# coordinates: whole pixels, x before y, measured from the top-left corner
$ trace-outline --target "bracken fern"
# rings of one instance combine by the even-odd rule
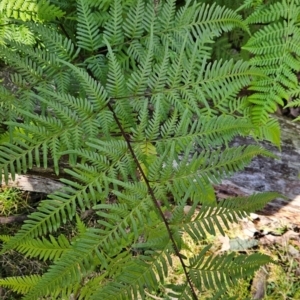
[[[5,181],[36,166],[45,169],[50,162],[66,187],[48,196],[29,217],[19,231],[12,237],[3,236],[2,253],[13,248],[26,256],[52,261],[46,274],[0,279],[0,284],[24,295],[23,299],[37,299],[44,297],[59,299],[72,296],[78,299],[135,299],[145,298],[145,291],[155,290],[159,282],[164,283],[174,255],[178,256],[187,281],[179,286],[169,286],[170,295],[179,299],[195,299],[206,287],[216,290],[215,299],[221,299],[221,295],[227,287],[236,283],[238,278],[251,276],[258,267],[271,261],[267,256],[256,254],[246,256],[233,253],[216,256],[209,254],[209,247],[187,259],[181,255],[182,231],[196,240],[203,239],[208,234],[224,233],[224,228],[253,210],[261,208],[279,194],[267,193],[217,202],[213,188],[214,184],[242,169],[257,155],[273,155],[258,145],[234,147],[229,144],[236,135],[272,138],[278,127],[266,117],[281,96],[282,84],[293,89],[295,81],[291,64],[295,59],[289,52],[293,44],[288,33],[295,29],[295,7],[284,1],[286,14],[281,16],[277,5],[272,9],[278,12],[270,16],[262,11],[255,12],[245,21],[237,12],[229,8],[190,1],[179,7],[175,1],[117,0],[96,1],[90,0],[64,1],[38,1],[31,7],[24,1],[2,1],[0,6],[1,20],[8,26],[15,25],[21,30],[24,25],[32,40],[23,42],[13,34],[9,37],[1,32],[0,57],[12,70],[11,79],[16,87],[14,92],[1,85],[0,92],[1,107],[5,113],[1,114],[1,124],[5,124],[7,131],[0,136],[0,169]],[[262,68],[255,56],[251,61],[215,60],[212,56],[212,43],[223,34],[235,28],[250,33],[249,24],[256,22],[273,22],[276,17],[286,17],[287,21],[265,27],[251,38],[245,48],[261,55],[268,52],[258,50],[260,38],[268,34],[278,41],[277,52],[267,54],[270,62],[283,52],[291,59],[283,64],[281,73]],[[77,235],[71,240],[56,231],[68,221],[76,221]],[[89,228],[78,216],[78,211],[94,210],[98,225]],[[257,92],[249,97],[240,97],[239,93],[249,86]],[[68,159],[69,167],[61,174],[60,163],[62,157]],[[192,204],[190,212],[184,213],[187,203]],[[249,102],[254,103],[249,114]],[[287,33],[284,42],[281,33]],[[266,122],[264,128],[258,120]]]

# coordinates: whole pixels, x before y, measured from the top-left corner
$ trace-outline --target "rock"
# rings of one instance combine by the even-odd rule
[[[223,180],[221,184],[215,186],[216,194],[219,199],[230,197],[250,195],[256,192],[271,191],[277,191],[287,197],[287,200],[276,199],[268,204],[261,212],[255,212],[259,215],[271,216],[286,222],[294,226],[300,226],[300,182],[299,178],[300,168],[300,122],[294,122],[283,117],[278,117],[282,132],[282,141],[281,150],[265,141],[259,143],[278,157],[277,160],[265,157],[258,157],[254,158],[250,165],[242,171],[235,174],[231,177]],[[231,144],[237,146],[255,144],[256,142],[251,138],[237,137]]]

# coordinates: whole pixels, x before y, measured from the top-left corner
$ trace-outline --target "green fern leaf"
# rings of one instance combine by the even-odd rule
[[[110,12],[110,17],[108,21],[107,21],[105,25],[105,29],[103,33],[105,39],[112,45],[116,45],[121,44],[123,43],[124,35],[122,27],[123,19],[122,3],[121,0],[113,0],[110,9],[109,14]]]
[[[145,10],[145,2],[142,0],[138,0],[136,4],[136,5],[131,7],[123,24],[123,27],[125,35],[129,38],[133,39],[142,37],[144,30],[143,25],[143,21]],[[120,31],[120,29],[117,30]],[[120,37],[119,40],[121,40]]]
[[[70,244],[66,237],[62,235],[59,236],[57,240],[51,235],[49,235],[50,241],[44,238],[41,239],[29,240],[24,243],[20,244],[17,249],[21,253],[25,254],[25,257],[37,257],[42,260],[46,261],[47,260],[58,260],[62,255],[62,254],[70,249]]]
[[[3,12],[8,18],[12,17],[24,21],[32,20],[41,22],[54,20],[55,18],[59,18],[63,16],[64,12],[58,7],[50,3],[50,1],[43,0],[39,1],[21,0],[22,1],[16,0],[11,1],[9,0],[2,0],[0,6],[0,12]]]
[[[278,105],[284,106],[283,99],[288,100],[290,97],[289,93],[293,93],[298,87],[298,80],[296,74],[300,69],[299,59],[300,53],[297,45],[300,38],[300,32],[298,27],[295,22],[299,14],[299,2],[287,2],[283,1],[282,3],[276,3],[265,8],[255,12],[248,18],[248,22],[273,22],[265,26],[254,34],[243,48],[256,55],[251,59],[251,63],[262,71],[264,75],[263,77],[256,77],[249,89],[255,92],[247,98],[252,105],[252,109],[251,113],[254,124],[265,124],[268,120],[268,115],[276,110]],[[282,17],[288,21],[280,21]]]
[[[101,37],[97,22],[94,17],[87,1],[82,0],[78,0],[77,3],[78,16],[77,33],[78,44],[80,47],[89,51],[96,51],[100,47],[102,43],[101,41]]]
[[[3,279],[0,279],[0,286],[4,287],[9,288],[15,292],[25,294],[39,282],[41,278],[41,276],[35,275],[29,275],[31,276],[15,277],[11,277]]]
[[[224,289],[229,286],[237,285],[237,280],[242,277],[245,278],[253,275],[256,270],[262,265],[272,261],[269,257],[263,254],[257,253],[250,255],[240,255],[236,256],[234,253],[224,254],[221,256],[210,256],[206,260],[204,254],[208,251],[210,247],[205,247],[198,256],[190,260],[191,267],[190,276],[195,285],[206,289],[208,288],[216,289],[217,286],[219,290]],[[222,273],[222,269],[227,271],[223,272]]]

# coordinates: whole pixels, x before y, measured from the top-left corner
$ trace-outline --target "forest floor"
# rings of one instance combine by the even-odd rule
[[[187,236],[189,235],[184,235],[184,247],[183,254],[187,257],[199,252],[207,245],[211,243],[214,244],[210,251],[213,253],[220,253],[230,251],[236,251],[242,253],[251,253],[258,252],[270,255],[275,262],[262,268],[256,273],[254,277],[247,280],[240,280],[239,284],[227,291],[228,297],[238,296],[238,300],[252,299],[275,300],[300,300],[300,227],[290,223],[286,220],[282,220],[269,216],[256,214],[252,214],[248,217],[243,219],[237,224],[233,225],[231,229],[226,231],[226,235],[217,234],[216,236],[209,236],[207,239],[196,242]],[[48,268],[48,264],[35,259],[28,259],[13,250],[8,253],[0,257],[0,277],[17,276],[31,274],[41,274]],[[14,215],[32,210],[32,204],[27,194],[11,188],[0,191],[0,215],[5,216],[10,215]],[[173,267],[166,281],[173,284],[180,284],[185,278],[178,259],[174,256]],[[0,224],[0,235],[10,235],[15,233],[20,227],[22,223],[12,223],[8,224]],[[157,291],[151,293],[146,290],[147,300],[154,299],[158,300],[163,299],[170,299],[166,297],[167,292],[162,286],[157,288]],[[21,298],[18,294],[10,292],[4,289],[0,289],[0,299],[7,300],[16,300]],[[208,290],[201,293],[199,299],[204,300],[209,298],[211,292]],[[67,235],[72,236],[75,230],[71,223],[67,228]],[[95,222],[91,218],[88,222]]]

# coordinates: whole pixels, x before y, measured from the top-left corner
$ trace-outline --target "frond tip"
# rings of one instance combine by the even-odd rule
[[[211,247],[206,247],[199,255],[190,260],[190,270],[189,274],[195,286],[200,287],[200,291],[209,289],[218,290],[225,290],[229,287],[237,284],[239,279],[244,278],[250,278],[259,268],[261,266],[272,262],[272,259],[268,256],[263,254],[257,253],[249,255],[244,255],[242,254],[238,255],[234,253],[224,254],[220,256],[209,255],[206,260],[204,255]]]
[[[31,276],[15,277],[9,277],[4,279],[0,279],[0,286],[2,286],[6,288],[8,288],[16,292],[21,294],[25,294],[29,292],[39,281],[41,278],[41,276],[35,275],[29,275]]]

